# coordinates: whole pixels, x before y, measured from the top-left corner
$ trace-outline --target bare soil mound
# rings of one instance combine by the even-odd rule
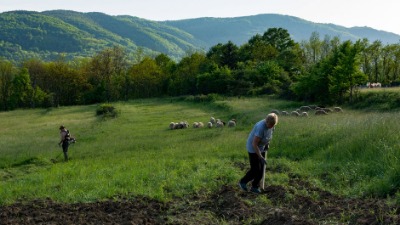
[[[259,195],[242,191],[237,187],[225,185],[213,194],[199,194],[186,198],[178,198],[166,203],[143,197],[137,197],[133,199],[123,199],[102,201],[91,203],[80,203],[72,204],[56,203],[49,199],[41,200],[25,203],[21,203],[0,207],[0,224],[144,224],[219,224],[223,223],[232,224],[272,224],[276,225],[339,224],[400,224],[400,210],[398,205],[390,206],[381,199],[355,199],[343,198],[311,186],[310,184],[292,176],[288,187],[278,186],[269,186]]]

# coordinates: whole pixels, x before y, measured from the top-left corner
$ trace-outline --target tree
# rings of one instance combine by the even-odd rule
[[[368,80],[374,82],[379,82],[380,80],[381,71],[380,67],[381,55],[382,45],[381,41],[377,41],[379,40],[375,41],[367,48],[367,52],[368,52],[372,61],[371,60],[372,66],[372,76],[368,77]]]
[[[361,51],[361,42],[359,41],[353,44],[349,40],[340,45],[338,49],[334,53],[333,57],[333,62],[337,62],[332,65],[333,69],[332,73],[328,75],[330,83],[329,84],[330,101],[337,103],[344,103],[344,96],[346,92],[349,92],[349,98],[352,102],[354,92],[356,86],[366,81],[365,74],[362,73],[359,68],[360,68],[359,55]]]
[[[292,87],[293,92],[301,99],[312,101],[317,101],[323,103],[344,103],[347,92],[351,102],[357,86],[366,81],[366,76],[360,70],[360,62],[359,62],[361,47],[362,45],[360,41],[353,45],[350,41],[346,41],[338,46],[333,48],[332,54],[319,62],[309,70],[309,72],[299,78],[299,81],[295,83]]]
[[[387,45],[382,48],[382,55],[381,53],[382,59],[382,83],[385,85],[389,85],[393,80],[393,75],[395,68],[394,62],[395,64],[395,58],[396,46],[394,45]]]
[[[12,92],[11,99],[13,106],[18,108],[25,107],[29,107],[29,103],[32,101],[31,99],[33,95],[33,88],[31,87],[31,83],[28,71],[25,67],[20,72],[20,73],[15,76],[14,77],[12,83]]]
[[[230,69],[226,66],[222,68],[218,68],[208,73],[204,73],[202,74],[197,76],[197,82],[196,86],[200,94],[205,94],[215,93],[220,94],[227,94],[233,81],[233,77]]]
[[[32,97],[30,105],[32,108],[36,107],[36,103],[42,103],[46,97],[46,93],[42,91],[41,87],[43,86],[44,78],[45,72],[46,74],[45,66],[43,62],[37,59],[32,59],[28,60],[23,63],[23,68],[27,68],[31,82],[32,90],[33,90]],[[35,99],[38,98],[40,99]]]
[[[400,84],[399,74],[400,72],[400,44],[395,44],[394,47],[395,45],[393,64],[393,75],[392,80],[393,80],[392,84],[394,83],[398,83]]]
[[[121,76],[123,77],[126,72],[127,68],[127,56],[125,51],[122,47],[115,46],[112,48],[108,48],[100,52],[92,58],[89,70],[90,82],[94,88],[92,97],[94,97],[97,99],[91,100],[97,102],[106,101],[110,101],[118,99],[119,97],[112,95],[119,92],[122,88],[119,82],[114,83],[111,81],[122,80],[116,77]]]
[[[295,43],[290,37],[290,35],[286,29],[280,28],[269,28],[263,35],[263,39],[266,43],[271,45],[272,46],[280,52],[292,47],[296,44]]]
[[[8,61],[4,61],[0,60],[0,102],[2,110],[10,110],[12,106],[11,107],[10,103],[12,92],[12,82],[14,78],[15,74],[15,70],[12,64]]]
[[[167,55],[163,54],[159,54],[159,55],[155,57],[155,61],[158,66],[161,70],[163,79],[162,84],[162,88],[161,92],[164,94],[168,93],[168,88],[170,84],[172,81],[172,75],[176,68],[176,63],[170,58]]]
[[[371,80],[372,74],[372,62],[371,64],[372,59],[371,52],[371,48],[369,48],[370,44],[368,39],[365,38],[361,40],[361,68],[363,73]]]
[[[308,42],[304,41],[303,40],[302,46],[305,53],[305,55],[306,59],[309,64],[309,65],[313,65],[319,61],[322,57],[321,56],[323,42],[320,41],[318,32],[313,32],[310,37]]]
[[[259,84],[258,85],[254,85],[254,87],[258,87],[256,86],[262,87],[262,94],[273,94],[280,93],[287,90],[285,89],[287,88],[286,84],[290,84],[291,82],[290,78],[289,78],[287,73],[280,65],[273,61],[265,61],[267,62],[260,63],[256,68],[258,76],[259,81],[254,81]]]
[[[169,94],[174,95],[185,95],[189,94],[194,95],[198,94],[198,90],[196,88],[196,79],[198,75],[202,73],[201,69],[205,67],[203,66],[208,63],[206,56],[204,54],[196,52],[189,56],[183,58],[177,65],[176,69],[173,74],[171,83],[168,89],[169,90]]]
[[[208,58],[216,63],[221,67],[227,66],[227,67],[234,70],[239,59],[239,49],[235,44],[230,41],[226,44],[216,44],[218,45],[212,47],[206,55],[207,57]]]
[[[162,71],[158,65],[157,65],[156,61],[146,56],[140,63],[134,65],[129,69],[128,73],[131,79],[133,84],[133,88],[134,92],[132,97],[139,98],[157,97],[162,95],[162,79],[163,79],[162,75]]]
[[[270,44],[266,43],[266,42],[261,35],[258,34],[249,39],[248,43],[247,43],[240,47],[239,52],[239,56],[242,62],[250,61],[259,62],[275,59],[278,55],[279,53],[277,49]]]

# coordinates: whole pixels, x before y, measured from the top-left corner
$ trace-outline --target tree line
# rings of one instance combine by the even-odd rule
[[[6,60],[0,60],[0,110],[8,110],[19,108],[28,108],[88,104],[143,98],[171,96],[217,94],[231,96],[274,94],[283,98],[328,104],[338,104],[351,101],[356,97],[358,88],[368,82],[379,82],[386,86],[399,84],[400,44],[384,45],[378,41],[371,43],[366,39],[355,41],[342,41],[337,37],[325,36],[322,40],[315,31],[308,40],[297,43],[291,38],[287,30],[280,28],[270,28],[263,34],[258,34],[250,38],[248,42],[239,47],[230,41],[224,44],[220,43],[212,47],[206,52],[187,53],[178,63],[165,54],[159,54],[154,57],[146,56],[140,48],[135,52],[128,52],[122,47],[116,46],[102,50],[91,57],[66,60],[61,53],[57,60],[45,62],[37,58],[26,60],[15,65]]]

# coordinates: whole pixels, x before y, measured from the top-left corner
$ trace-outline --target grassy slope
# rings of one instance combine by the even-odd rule
[[[167,99],[152,99],[113,104],[120,110],[120,116],[115,119],[104,120],[94,117],[96,105],[86,106],[65,107],[49,110],[21,110],[0,113],[0,153],[0,204],[7,204],[19,199],[32,199],[49,197],[57,201],[76,202],[92,201],[120,195],[143,195],[166,201],[174,196],[182,196],[201,191],[210,192],[223,184],[234,185],[244,172],[241,167],[248,168],[247,155],[244,147],[247,136],[254,122],[262,118],[272,109],[289,110],[297,108],[298,104],[265,98],[245,98],[220,101],[214,104],[197,104]],[[283,172],[268,174],[267,179],[268,184],[287,182],[289,174],[295,174],[309,180],[315,185],[329,189],[338,193],[352,196],[398,194],[400,169],[400,146],[398,142],[400,138],[400,115],[396,113],[363,113],[345,109],[345,113],[318,117],[312,115],[308,118],[281,117],[275,133],[269,156],[269,168]],[[208,122],[210,115],[225,120],[234,117],[238,119],[238,126],[233,129],[206,129],[168,130],[168,126],[171,121],[187,120],[190,124],[196,121]],[[65,124],[79,141],[70,147],[71,162],[62,163],[61,149],[57,145],[59,137],[58,128],[59,124]],[[57,163],[52,163],[52,159],[57,159]]]

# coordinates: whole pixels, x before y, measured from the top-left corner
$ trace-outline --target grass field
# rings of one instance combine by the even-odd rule
[[[120,115],[116,118],[104,119],[95,115],[97,105],[66,107],[49,109],[19,110],[0,113],[0,205],[9,204],[16,201],[49,198],[59,202],[88,202],[122,196],[132,196],[143,195],[163,201],[196,193],[209,193],[224,185],[234,186],[243,174],[241,167],[249,167],[245,143],[253,124],[262,118],[273,109],[292,110],[299,107],[299,103],[278,100],[270,97],[254,98],[232,98],[209,103],[196,103],[173,99],[152,99],[113,103]],[[269,153],[268,168],[283,172],[267,174],[267,184],[285,185],[289,176],[299,176],[316,186],[344,196],[371,196],[388,197],[400,203],[400,114],[395,112],[362,112],[344,108],[344,112],[322,116],[296,117],[280,116]],[[168,130],[170,121],[187,121],[191,124],[196,121],[207,122],[211,116],[227,121],[232,118],[239,120],[236,128],[211,128]],[[57,144],[59,140],[58,126],[65,125],[78,140],[76,144],[71,145],[69,152],[71,160],[64,164],[61,148]]]

